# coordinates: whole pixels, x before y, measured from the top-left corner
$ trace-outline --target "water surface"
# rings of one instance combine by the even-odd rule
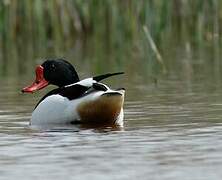
[[[125,124],[124,128],[95,128],[76,126],[48,127],[41,129],[29,126],[29,121],[32,110],[38,100],[47,90],[41,93],[30,95],[24,95],[20,93],[20,90],[29,80],[20,81],[14,78],[2,78],[0,90],[0,172],[2,179],[77,179],[181,179],[220,179],[221,175],[222,160],[222,146],[221,142],[222,138],[222,91],[220,83],[209,80],[209,74],[195,76],[190,80],[175,71],[172,75],[160,77],[156,83],[143,83],[147,81],[142,76],[137,76],[133,78],[126,74],[125,78],[115,81],[126,87],[125,118]],[[126,82],[125,79],[129,78]]]

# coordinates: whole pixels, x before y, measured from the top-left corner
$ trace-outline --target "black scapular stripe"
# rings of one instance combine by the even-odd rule
[[[101,75],[95,76],[93,77],[93,81],[94,80],[98,82],[109,77],[117,75],[124,74],[124,72],[119,72],[115,73],[109,73]]]
[[[108,90],[106,86],[102,84],[98,83],[93,83],[92,88],[93,86],[93,89],[97,90],[100,91],[98,90],[103,91],[107,91]]]
[[[76,99],[82,96],[89,88],[90,87],[87,87],[77,84],[74,85],[66,87],[62,87],[55,89],[54,89],[49,92],[44,96],[42,97],[35,107],[35,110],[36,108],[43,100],[52,95],[58,94],[69,99],[70,100]]]

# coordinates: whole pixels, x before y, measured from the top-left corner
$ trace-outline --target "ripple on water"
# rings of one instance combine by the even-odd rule
[[[222,115],[220,103],[215,101],[216,95],[211,96],[209,95],[206,103],[206,95],[199,93],[163,93],[163,91],[151,94],[148,90],[145,94],[139,95],[137,88],[134,93],[129,91],[130,97],[126,97],[125,112],[125,128],[102,128],[75,126],[57,126],[41,128],[29,126],[30,114],[35,103],[31,97],[25,97],[24,106],[19,103],[21,100],[20,94],[17,98],[10,98],[4,107],[0,106],[0,168],[1,178],[6,179],[61,179],[105,179],[204,179],[220,179],[222,174],[220,170],[222,164],[221,160],[222,156],[221,152],[222,148],[221,140],[222,134],[222,126],[221,119]],[[14,97],[15,93],[10,93],[8,96]],[[3,97],[1,95],[0,102],[4,102]]]

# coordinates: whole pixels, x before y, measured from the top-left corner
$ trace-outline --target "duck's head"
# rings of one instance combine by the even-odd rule
[[[26,87],[22,89],[22,92],[31,93],[32,93],[38,90],[42,89],[50,84],[60,87],[75,83],[79,81],[79,78],[77,73],[74,67],[68,62],[63,59],[48,59],[50,60],[46,60],[43,64],[37,66],[35,70],[36,74],[36,78],[34,82],[29,86]]]

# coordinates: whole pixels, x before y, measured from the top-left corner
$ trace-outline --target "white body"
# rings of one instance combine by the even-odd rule
[[[75,121],[81,121],[81,119],[79,115],[77,110],[79,105],[86,102],[92,102],[96,100],[106,93],[118,92],[122,95],[124,100],[124,95],[125,91],[124,90],[114,91],[110,89],[106,90],[108,91],[98,91],[90,93],[89,94],[82,97],[73,100],[69,100],[69,99],[60,95],[53,95],[49,96],[42,101],[36,108],[33,112],[32,114],[31,121],[31,125],[52,124],[64,124],[69,123]],[[123,124],[123,108],[121,108],[120,112],[117,119],[114,120],[116,124],[122,126]],[[85,82],[90,85],[87,80],[82,80]]]

